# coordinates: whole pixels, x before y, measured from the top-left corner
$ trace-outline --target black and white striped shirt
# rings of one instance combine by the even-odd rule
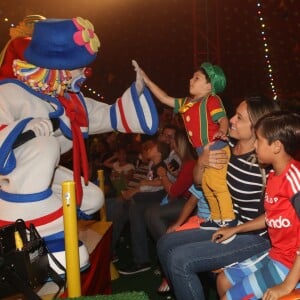
[[[227,173],[227,184],[232,198],[234,211],[239,221],[240,222],[244,223],[257,217],[263,213],[263,201],[262,197],[263,183],[263,179],[261,171],[257,162],[253,162],[253,158],[256,153],[253,151],[246,154],[240,155],[235,155],[232,153],[229,161]],[[266,234],[265,229],[259,233],[262,234]]]

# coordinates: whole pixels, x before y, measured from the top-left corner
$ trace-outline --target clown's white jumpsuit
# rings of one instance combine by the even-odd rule
[[[12,151],[11,146],[12,142],[17,136],[16,130],[25,132],[30,123],[25,126],[28,118],[43,118],[48,119],[53,115],[60,115],[56,98],[35,93],[28,87],[16,80],[0,81],[0,125],[6,125],[0,131],[0,227],[21,218],[35,224],[39,232],[48,242],[63,239],[63,217],[61,189],[62,181],[73,180],[73,173],[69,170],[58,165],[60,156],[72,148],[72,140],[65,137],[60,129],[53,134],[46,136],[38,136],[26,142]],[[158,119],[155,106],[147,89],[139,96],[137,95],[134,83],[112,106],[82,96],[89,122],[87,130],[87,134],[98,134],[117,130],[123,132],[136,132],[154,134],[158,126]],[[94,213],[102,207],[104,200],[101,190],[90,182],[86,187],[83,183],[83,197],[80,208],[84,212],[88,214]],[[80,262],[81,268],[89,263],[85,247],[80,247]],[[62,124],[68,124],[66,116],[61,114]],[[58,246],[57,251],[63,253],[64,249]]]

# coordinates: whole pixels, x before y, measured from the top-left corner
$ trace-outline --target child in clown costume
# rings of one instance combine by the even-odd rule
[[[64,265],[64,248],[63,215],[61,195],[61,185],[63,181],[74,180],[76,184],[76,197],[79,214],[86,216],[92,214],[101,208],[105,200],[100,189],[88,181],[87,161],[84,140],[89,134],[98,134],[112,131],[145,133],[152,135],[158,130],[158,118],[155,106],[148,90],[144,88],[142,80],[138,75],[136,80],[112,106],[84,96],[80,91],[80,87],[90,71],[87,67],[96,57],[100,43],[92,25],[88,20],[78,17],[71,19],[49,19],[36,22],[31,42],[24,52],[25,60],[14,60],[13,69],[17,79],[9,78],[0,81],[0,226],[4,226],[22,217],[27,223],[34,223],[50,249]],[[59,165],[60,155],[73,148],[73,172]],[[80,263],[81,269],[89,264],[86,247],[81,243],[79,247]],[[34,137],[19,144],[19,138],[29,133]]]
[[[204,146],[213,142],[210,146],[210,149],[223,149],[230,157],[230,149],[227,143],[227,135],[229,123],[224,106],[218,94],[224,91],[226,84],[226,78],[222,69],[218,66],[205,61],[194,73],[189,83],[189,97],[179,98],[170,96],[151,80],[145,72],[139,68],[138,71],[143,78],[144,82],[154,95],[164,104],[173,108],[175,113],[181,115],[188,136],[191,143],[199,155],[203,152]],[[205,168],[202,179],[202,185],[198,192],[198,198],[203,198],[203,192],[209,205],[211,217],[200,225],[202,229],[211,230],[216,230],[221,227],[232,226],[236,225],[237,221],[234,211],[231,198],[226,181],[227,167],[217,169],[211,168]]]

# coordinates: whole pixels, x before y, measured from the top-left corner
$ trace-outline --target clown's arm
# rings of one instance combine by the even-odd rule
[[[117,100],[113,105],[109,105],[101,103],[89,98],[85,98],[87,108],[89,117],[89,133],[92,134],[107,132],[114,130],[126,133],[142,133],[150,135],[155,134],[158,128],[158,116],[156,107],[149,91],[145,86],[144,81],[141,75],[139,66],[134,60],[133,63],[136,73],[136,80]]]
[[[89,117],[89,134],[95,134],[107,132],[114,130],[126,133],[142,133],[152,135],[156,133],[158,126],[158,116],[156,107],[149,91],[145,87],[141,92],[138,87],[140,87],[137,83],[133,83],[113,105],[102,103],[89,98],[85,98],[86,105]]]

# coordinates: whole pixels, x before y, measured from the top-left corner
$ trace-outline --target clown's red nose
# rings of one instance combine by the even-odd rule
[[[92,76],[92,68],[90,67],[86,67],[84,70],[84,75],[87,79],[88,78]]]

